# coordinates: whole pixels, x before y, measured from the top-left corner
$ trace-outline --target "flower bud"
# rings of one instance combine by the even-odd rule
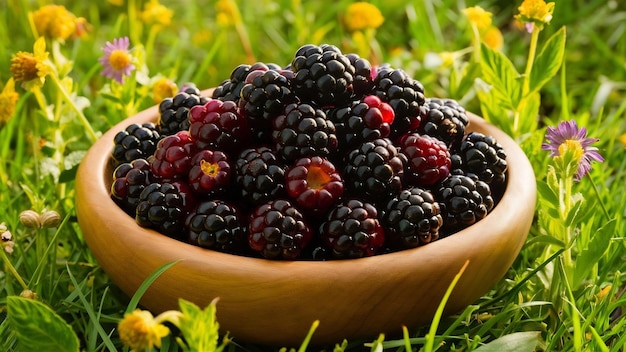
[[[49,210],[51,211],[45,211],[40,215],[41,226],[45,228],[54,227],[58,226],[60,224],[61,220],[59,213],[53,210]]]
[[[25,226],[29,228],[34,228],[36,229],[41,227],[41,219],[39,214],[33,210],[25,210],[20,213],[19,217],[19,221]]]
[[[20,294],[20,297],[25,298],[31,299],[33,300],[37,300],[38,298],[37,294],[31,290],[29,289],[25,289],[27,290],[23,290]]]

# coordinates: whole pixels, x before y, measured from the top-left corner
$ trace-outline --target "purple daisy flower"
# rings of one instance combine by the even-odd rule
[[[542,144],[542,149],[550,151],[550,157],[560,156],[565,149],[560,148],[578,148],[581,154],[578,165],[577,172],[573,179],[580,181],[591,169],[591,161],[603,162],[604,158],[599,153],[597,148],[590,145],[600,140],[595,138],[587,138],[587,129],[584,127],[579,128],[574,120],[560,122],[557,127],[547,127],[546,138],[547,142]]]
[[[101,74],[107,77],[115,80],[120,83],[123,83],[124,76],[130,76],[131,72],[137,67],[132,63],[133,57],[128,49],[130,44],[128,36],[114,39],[112,43],[107,41],[104,47],[102,47],[104,54],[99,60],[100,63],[104,68]]]

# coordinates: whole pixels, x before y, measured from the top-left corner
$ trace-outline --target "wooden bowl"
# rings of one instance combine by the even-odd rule
[[[470,114],[470,130],[494,136],[506,150],[509,167],[507,189],[499,203],[488,216],[476,224],[451,236],[418,248],[360,259],[319,262],[315,261],[274,261],[226,254],[183,243],[139,226],[111,200],[109,193],[112,174],[110,156],[114,135],[132,123],[156,122],[158,111],[155,106],[121,122],[103,135],[88,151],[79,168],[76,181],[76,209],[79,223],[86,241],[98,262],[114,283],[131,297],[146,278],[164,264],[180,260],[153,283],[141,299],[141,305],[155,313],[178,308],[178,299],[183,298],[204,307],[218,296],[217,318],[223,331],[229,331],[234,339],[264,344],[283,346],[299,345],[315,320],[320,322],[313,338],[314,344],[333,344],[344,339],[375,338],[380,333],[394,333],[400,331],[402,326],[414,327],[430,323],[440,301],[454,277],[468,260],[469,264],[457,284],[446,306],[446,314],[457,313],[489,291],[504,275],[518,254],[527,236],[534,214],[536,195],[535,175],[529,161],[514,140],[476,115]]]

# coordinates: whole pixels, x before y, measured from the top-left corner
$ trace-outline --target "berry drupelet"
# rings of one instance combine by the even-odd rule
[[[440,208],[439,203],[435,201],[433,194],[429,191],[418,187],[413,187],[403,190],[400,194],[393,198],[385,205],[382,218],[382,222],[386,232],[388,242],[392,248],[397,249],[413,248],[418,246],[427,244],[439,238],[439,230],[443,223],[443,219],[440,213]]]
[[[354,91],[353,85],[355,69],[349,58],[342,54],[338,48],[332,45],[324,44],[320,46],[309,44],[298,49],[291,63],[291,68],[295,74],[293,82],[293,88],[297,96],[303,101],[313,103],[319,107],[338,106],[344,106],[351,101]]]
[[[294,206],[288,200],[276,199],[263,204],[254,209],[249,218],[249,229],[248,238],[251,249],[267,259],[276,259],[293,260],[298,258],[303,250],[311,240],[313,236],[313,232],[306,221],[304,215]]]
[[[405,179],[407,184],[423,187],[430,187],[436,185],[444,179],[449,176],[451,167],[451,157],[447,147],[441,140],[427,135],[421,135],[417,133],[409,133],[400,138],[399,145],[400,152],[405,155],[407,160],[405,168]]]
[[[404,155],[400,154],[396,148],[390,140],[386,138],[380,138],[375,140],[366,142],[359,147],[353,150],[346,156],[343,172],[344,182],[350,195],[360,197],[375,203],[386,199],[399,193],[402,188],[402,181],[404,165],[406,161]]]
[[[305,157],[318,156],[326,157],[338,149],[338,142],[334,124],[326,116],[324,111],[311,105],[303,103],[294,103],[285,107],[284,113],[274,119],[272,127],[272,139],[274,143],[277,154],[286,162],[292,162],[299,158]]]
[[[164,136],[171,135],[184,130],[188,130],[190,125],[189,118],[189,111],[192,107],[205,104],[208,98],[201,95],[201,92],[194,85],[190,85],[182,91],[178,93],[173,97],[164,99],[159,105],[159,114],[158,125],[160,133]]]
[[[482,181],[476,180],[468,176],[453,174],[444,180],[436,191],[435,196],[440,205],[443,219],[443,226],[441,230],[443,237],[447,236],[462,229],[474,224],[485,217],[494,208],[494,202],[489,185]]]
[[[188,242],[194,245],[205,248],[230,253],[242,253],[247,239],[247,231],[246,220],[235,206],[221,200],[207,200],[200,203],[187,217],[185,222],[188,233]]]
[[[478,132],[470,132],[463,140],[459,147],[457,152],[453,155],[452,162],[452,168],[458,173],[462,173],[468,175],[474,175],[477,179],[488,183],[492,189],[495,187],[503,187],[506,180],[506,172],[508,168],[505,151],[493,136],[487,136]]]
[[[323,244],[330,250],[332,257],[336,259],[357,258],[372,256],[378,253],[385,243],[385,235],[384,230],[378,219],[378,212],[372,204],[356,199],[348,199],[343,203],[338,205],[330,210],[325,220],[321,223],[319,231]]]
[[[110,192],[112,199],[128,214],[134,217],[136,212],[136,208],[139,201],[139,196],[145,187],[154,181],[150,168],[149,162],[145,159],[136,159],[128,163],[123,163],[116,167],[113,173],[113,181]]]
[[[360,100],[360,98],[367,95],[371,93],[373,86],[372,67],[369,61],[365,59],[354,53],[347,53],[346,56],[354,67],[355,71],[353,78],[353,82],[354,100]]]
[[[281,67],[275,64],[258,62],[252,65],[244,64],[239,65],[233,69],[229,78],[223,81],[216,87],[211,96],[212,98],[224,101],[231,101],[238,103],[241,93],[242,88],[246,83],[246,78],[250,72],[259,70],[266,71],[271,69],[280,71]]]
[[[117,133],[113,138],[114,146],[112,150],[112,158],[115,166],[133,161],[134,159],[147,158],[155,152],[157,143],[162,139],[157,127],[154,123],[146,123],[144,124],[129,124],[124,130]]]

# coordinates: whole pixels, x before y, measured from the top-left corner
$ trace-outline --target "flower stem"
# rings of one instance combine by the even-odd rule
[[[24,290],[28,289],[28,287],[24,281],[10,261],[3,249],[0,249],[0,252],[2,252],[3,261],[5,262],[5,266],[8,270],[12,274],[22,287],[23,291]]]
[[[524,74],[523,81],[521,99],[524,100],[530,91],[530,78],[535,58],[537,47],[539,34],[540,30],[541,30],[539,26],[535,26],[533,30],[531,35],[531,39],[525,72]],[[520,113],[518,108],[514,113],[513,130],[515,132],[517,132],[519,125]]]
[[[92,143],[96,141],[98,137],[87,118],[83,113],[74,103],[69,95],[65,89],[62,85],[57,76],[53,74],[54,75],[50,75],[50,76],[57,87],[61,93],[65,101],[69,104],[72,109],[77,115],[79,119],[83,125]]]

